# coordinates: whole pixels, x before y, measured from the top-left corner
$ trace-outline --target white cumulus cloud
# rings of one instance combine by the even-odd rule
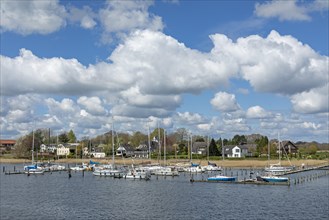
[[[234,94],[230,94],[225,92],[219,92],[217,93],[216,93],[214,98],[210,101],[211,105],[217,110],[224,112],[233,112],[239,110],[240,108],[239,104],[237,102]]]
[[[255,119],[259,119],[263,118],[272,117],[272,114],[271,113],[266,111],[266,110],[259,106],[255,106],[248,108],[248,109],[246,113],[247,118]]]
[[[250,82],[254,89],[259,92],[267,92],[290,95],[309,90],[315,88],[323,86],[327,82],[328,64],[329,60],[327,56],[322,56],[315,52],[312,48],[307,45],[303,44],[295,38],[291,36],[281,36],[277,31],[273,31],[265,38],[256,35],[240,38],[235,42],[228,38],[224,35],[218,34],[211,36],[215,46],[212,50],[213,54],[218,57],[230,57],[236,61],[239,65],[242,78]]]
[[[30,0],[28,1],[1,1],[1,29],[5,31],[11,31],[26,35],[34,33],[44,34],[48,34],[57,31],[62,27],[66,25],[66,11],[65,7],[59,4],[59,0],[48,1]]]
[[[308,1],[303,4],[302,1],[294,0],[285,0],[287,1],[279,0],[273,0],[268,2],[260,3],[256,3],[255,8],[254,14],[259,17],[270,18],[277,18],[281,21],[308,21],[312,19],[310,13],[315,12],[323,11],[324,10],[328,10],[329,6],[328,1],[324,0]]]

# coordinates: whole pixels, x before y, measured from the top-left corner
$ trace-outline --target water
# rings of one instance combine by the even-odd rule
[[[8,175],[0,174],[0,203],[0,219],[124,219],[263,219],[328,219],[329,213],[329,177],[325,176],[314,180],[290,186],[250,185],[214,183],[190,183],[188,174],[182,174],[178,177],[161,177],[157,180],[154,175],[150,181],[116,179],[93,176],[91,172],[85,172],[83,177],[81,172],[72,173],[72,177],[68,178],[67,172],[54,172],[38,176],[16,175]],[[14,165],[2,164],[8,171]],[[16,165],[16,168],[24,166]],[[200,179],[203,176],[195,176]]]

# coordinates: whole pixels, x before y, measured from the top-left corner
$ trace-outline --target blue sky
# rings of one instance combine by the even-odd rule
[[[28,1],[2,0],[1,8],[1,138],[16,138],[38,128],[50,128],[54,135],[72,129],[79,138],[86,136],[92,137],[109,131],[113,121],[117,130],[124,132],[147,131],[147,127],[156,128],[158,123],[171,133],[182,126],[195,135],[231,138],[235,135],[259,133],[276,139],[278,132],[282,138],[294,141],[308,141],[329,142],[328,101],[329,82],[328,75],[328,14],[329,0],[299,1],[134,1]]]

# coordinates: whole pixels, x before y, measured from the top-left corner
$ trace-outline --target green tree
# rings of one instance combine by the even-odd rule
[[[256,146],[256,150],[259,155],[262,154],[266,154],[268,151],[268,142],[269,144],[267,136],[263,136],[259,139],[257,139],[255,140]]]
[[[232,140],[232,144],[234,145],[238,145],[242,143],[246,143],[247,141],[246,137],[243,135],[239,136],[241,135],[235,135]]]
[[[69,140],[67,141],[70,143],[75,143],[77,140],[74,132],[72,131],[74,130],[70,130],[67,135],[67,136]]]
[[[68,143],[69,141],[69,140],[68,136],[66,132],[63,133],[58,136],[59,143]]]
[[[38,150],[39,152],[40,147],[43,143],[43,140],[44,138],[42,134],[42,130],[40,129],[30,133],[29,134],[19,138],[16,143],[15,145],[15,149],[13,152],[14,156],[18,158],[31,158],[32,156],[32,148],[34,148],[34,152],[35,154]]]
[[[209,147],[209,156],[219,156],[220,154],[219,150],[218,149],[214,139],[211,139],[211,141]]]

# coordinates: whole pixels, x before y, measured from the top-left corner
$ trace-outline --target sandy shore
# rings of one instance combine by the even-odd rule
[[[250,159],[240,160],[231,160],[225,159],[227,160],[216,160],[210,162],[215,163],[219,166],[226,167],[259,167],[259,168],[267,166],[269,164],[274,164],[280,162],[277,160],[269,160],[271,161],[263,160]],[[129,165],[134,164],[149,164],[151,163],[154,164],[159,162],[156,159],[151,161],[146,159],[133,159],[129,158],[123,159],[122,158],[118,159],[116,157],[115,162],[117,164],[122,164]],[[313,166],[329,164],[329,160],[300,160],[292,159],[291,164],[295,166],[302,166],[303,163],[306,166]],[[27,164],[31,162],[30,160],[24,159],[2,158],[0,157],[0,164],[13,163],[18,163]],[[81,162],[89,163],[90,159],[61,159],[54,161],[57,163],[83,163]],[[172,159],[167,161],[167,165],[174,165],[178,163],[183,164],[189,164],[189,160],[178,160]],[[107,164],[112,163],[112,158],[107,159],[93,159],[91,160],[99,162],[103,164]],[[203,165],[207,165],[207,160],[193,160],[193,163],[197,163]],[[289,161],[281,161],[281,165],[288,166],[290,165]],[[162,160],[159,164],[163,164]],[[50,162],[54,162],[53,160]]]

